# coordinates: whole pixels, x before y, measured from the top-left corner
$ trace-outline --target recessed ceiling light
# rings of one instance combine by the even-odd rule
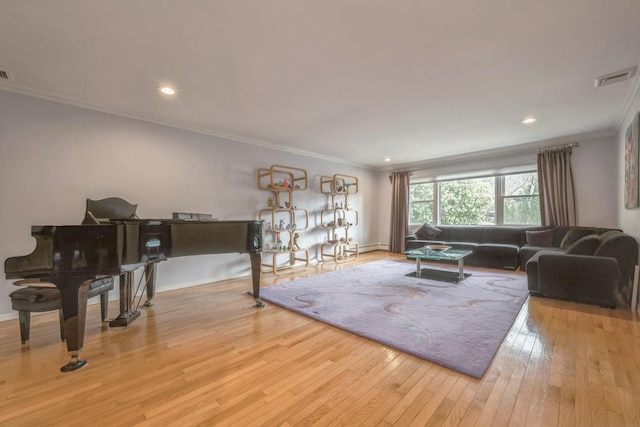
[[[167,95],[173,95],[175,94],[175,90],[173,88],[166,86],[162,87],[160,89],[161,92]]]
[[[387,157],[385,158],[384,159],[385,162],[390,162],[391,160],[391,158]]]
[[[530,124],[535,122],[538,120],[534,117],[528,117],[521,121],[522,124]]]

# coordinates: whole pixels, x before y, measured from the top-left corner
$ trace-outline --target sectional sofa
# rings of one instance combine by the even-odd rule
[[[527,274],[529,293],[534,295],[598,305],[614,309],[621,302],[629,299],[634,277],[634,272],[638,259],[638,243],[636,239],[618,230],[610,230],[599,234],[594,233],[583,236],[565,250],[543,248],[530,257],[526,263],[525,268]]]
[[[607,307],[615,307],[621,299],[629,297],[635,267],[638,262],[638,243],[634,238],[617,229],[597,227],[493,226],[431,225],[425,224],[414,234],[406,237],[404,247],[408,250],[433,244],[444,244],[454,248],[473,250],[472,254],[465,258],[465,265],[493,268],[526,271],[531,295],[595,304]]]
[[[542,230],[544,227],[494,226],[440,225],[436,226],[425,224],[413,234],[405,237],[405,249],[408,250],[435,244],[444,244],[457,249],[464,249],[474,251],[464,261],[466,265],[515,270],[520,266],[520,249],[527,244],[526,231],[533,231]]]

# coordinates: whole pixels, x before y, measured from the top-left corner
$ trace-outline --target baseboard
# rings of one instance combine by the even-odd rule
[[[0,322],[8,320],[18,319],[18,315],[17,312],[13,313],[14,312],[0,315]]]
[[[365,252],[370,252],[379,250],[383,250],[388,251],[389,249],[389,244],[376,243],[375,244],[361,245],[360,248],[360,252],[367,253]]]
[[[234,279],[249,277],[251,277],[251,273],[242,273],[238,274],[219,276],[212,278],[205,279],[189,282],[183,282],[181,283],[164,285],[161,287],[156,286],[156,293],[158,293],[171,290],[175,290],[197,286]]]
[[[239,274],[221,276],[189,282],[185,282],[165,285],[161,287],[156,287],[156,293],[161,293],[167,291],[176,290],[218,282],[227,280],[251,277],[250,273],[245,273]],[[388,244],[374,243],[375,244],[360,245],[359,249],[361,253],[371,252],[381,250],[388,251]],[[17,312],[10,312],[12,313],[0,314],[0,321],[13,320],[18,318]],[[119,294],[117,291],[117,284],[115,290],[109,293],[109,301],[115,301],[119,300]],[[92,298],[88,303],[89,305],[98,304],[100,300],[97,298]],[[311,260],[309,265],[317,265],[319,261],[317,260]],[[34,311],[33,316],[39,315],[45,313],[35,313]]]
[[[18,319],[18,312],[16,311],[9,312],[11,313],[0,314],[0,322],[10,320]],[[87,304],[88,306],[98,304],[100,303],[100,298],[97,296],[90,299]],[[110,296],[109,301],[114,301],[119,299],[118,292],[111,291],[108,296]],[[35,316],[51,313],[51,311],[46,312],[31,312],[31,317]]]

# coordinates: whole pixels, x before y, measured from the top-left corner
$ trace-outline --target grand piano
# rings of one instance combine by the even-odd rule
[[[175,257],[205,254],[238,253],[249,253],[251,265],[253,294],[256,308],[264,306],[260,300],[260,273],[262,242],[262,222],[255,220],[239,220],[227,221],[195,219],[148,219],[128,218],[97,221],[93,224],[32,226],[31,233],[36,240],[37,246],[31,254],[5,259],[5,274],[7,279],[37,279],[55,284],[60,291],[66,341],[71,361],[60,369],[64,372],[72,371],[86,365],[86,360],[80,359],[84,338],[88,291],[91,281],[106,276],[120,276],[120,314],[109,326],[126,326],[140,314],[133,308],[131,295],[133,272],[139,268],[145,269],[148,304],[153,296],[155,283],[155,267],[157,262]]]

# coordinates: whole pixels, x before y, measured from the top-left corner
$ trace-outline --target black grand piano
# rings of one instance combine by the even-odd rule
[[[263,307],[260,297],[260,275],[262,240],[262,222],[255,220],[239,220],[227,221],[195,219],[141,219],[132,217],[123,219],[96,219],[93,224],[32,226],[31,233],[38,245],[30,255],[9,258],[5,260],[5,274],[7,279],[33,278],[53,283],[60,291],[67,347],[72,360],[61,368],[62,372],[73,371],[87,364],[79,357],[83,347],[88,290],[91,282],[97,278],[108,276],[120,276],[120,314],[109,326],[126,326],[140,314],[132,309],[131,298],[133,271],[141,267],[145,269],[148,304],[153,296],[155,283],[155,267],[157,262],[174,257],[205,254],[236,253],[246,253],[250,255],[253,291],[256,307]]]

